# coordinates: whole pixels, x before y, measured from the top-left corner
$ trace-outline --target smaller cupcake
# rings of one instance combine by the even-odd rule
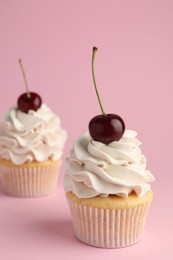
[[[42,101],[39,95],[35,93],[27,91],[18,98],[17,106],[9,109],[3,116],[0,123],[0,166],[1,180],[4,192],[12,196],[23,197],[34,197],[43,196],[53,192],[56,188],[58,175],[65,141],[66,141],[67,135],[66,131],[61,128],[60,120],[50,109],[46,104],[42,104]],[[22,66],[21,61],[19,61],[21,66]]]

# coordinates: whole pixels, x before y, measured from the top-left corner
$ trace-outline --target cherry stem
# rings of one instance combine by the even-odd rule
[[[92,73],[94,85],[96,93],[99,103],[101,110],[103,115],[107,115],[106,114],[103,108],[100,98],[96,84],[95,76],[94,71],[94,62],[95,56],[97,49],[96,47],[93,47],[92,58]]]
[[[21,68],[24,80],[26,89],[27,94],[26,92],[28,98],[31,98],[31,95],[29,90],[27,81],[26,76],[23,65],[21,59],[18,60],[18,61]]]

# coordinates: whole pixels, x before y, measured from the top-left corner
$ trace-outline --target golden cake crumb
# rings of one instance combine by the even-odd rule
[[[49,164],[56,163],[60,163],[61,159],[54,161],[52,159],[48,159],[42,162],[32,161],[34,162],[27,162],[21,165],[17,165],[15,164],[11,161],[10,160],[0,159],[0,165],[6,166],[11,167],[9,166],[15,167],[13,166],[18,167],[35,167],[48,166]]]
[[[96,208],[111,209],[126,209],[135,207],[141,205],[143,205],[152,200],[153,194],[152,190],[151,189],[148,193],[141,197],[139,197],[134,193],[130,194],[127,198],[123,198],[116,195],[109,195],[108,197],[104,197],[98,196],[91,198],[78,198],[74,193],[70,192],[66,192],[66,194],[67,198],[76,202],[76,203],[92,207]]]

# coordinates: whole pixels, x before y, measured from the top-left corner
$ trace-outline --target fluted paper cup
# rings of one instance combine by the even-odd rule
[[[117,248],[126,247],[134,244],[141,240],[142,238],[148,211],[151,201],[151,199],[145,203],[131,208],[116,209],[98,208],[82,204],[84,203],[79,203],[67,196],[67,199],[71,213],[74,229],[75,236],[80,240],[89,245],[105,248]]]
[[[56,187],[59,170],[61,160],[55,161],[50,160],[45,163],[31,163],[25,164],[21,166],[17,166],[10,162],[0,163],[1,179],[2,185],[4,192],[11,196],[20,197],[35,197],[44,196],[55,191]]]

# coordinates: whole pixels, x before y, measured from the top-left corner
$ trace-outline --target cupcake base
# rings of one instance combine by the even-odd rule
[[[117,248],[126,247],[134,244],[140,241],[143,235],[147,213],[151,202],[153,193],[150,191],[144,196],[139,198],[134,194],[132,194],[126,199],[111,195],[105,198],[99,196],[94,198],[86,199],[80,199],[71,192],[66,193],[67,200],[71,211],[75,235],[78,239],[87,244],[98,247],[107,248]]]
[[[17,197],[35,197],[44,196],[55,191],[56,187],[58,174],[61,160],[56,161],[48,160],[44,162],[40,163],[38,162],[26,163],[21,166],[14,165],[12,162],[4,160],[0,160],[1,181],[4,192],[9,195]]]

